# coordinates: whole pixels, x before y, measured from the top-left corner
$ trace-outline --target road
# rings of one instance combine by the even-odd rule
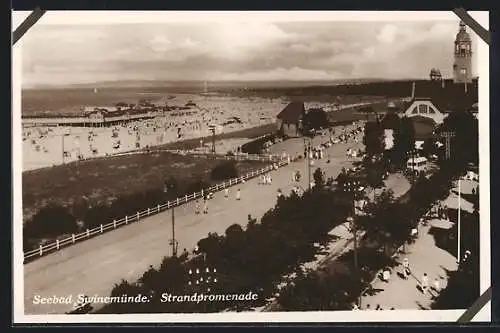
[[[63,313],[71,309],[72,304],[33,304],[34,296],[49,297],[54,295],[58,297],[71,295],[75,299],[78,294],[108,296],[114,284],[123,279],[134,281],[151,265],[159,265],[163,257],[172,254],[169,242],[171,238],[171,212],[167,211],[144,219],[142,222],[132,224],[64,249],[24,265],[24,301],[26,314],[52,314]],[[206,237],[209,232],[223,233],[232,224],[246,225],[248,214],[259,218],[275,204],[278,188],[288,194],[292,186],[292,173],[298,169],[303,176],[301,182],[303,188],[307,188],[307,163],[302,160],[272,172],[272,185],[259,185],[258,178],[232,188],[230,197],[226,199],[222,193],[216,193],[214,198],[209,203],[209,213],[205,215],[195,214],[193,201],[175,209],[176,221],[176,238],[179,242],[179,250],[185,248],[192,249],[200,239]],[[337,175],[343,167],[349,167],[353,161],[346,158],[346,149],[352,147],[355,143],[344,143],[331,146],[327,152],[331,163],[326,163],[327,159],[317,160],[313,169],[323,167],[328,177]],[[291,139],[277,145],[273,149],[281,151],[285,149],[303,151],[303,141],[299,139]],[[242,201],[236,201],[234,195],[237,188],[241,189]],[[318,137],[313,140],[313,145],[325,141],[327,137]],[[362,147],[360,142],[355,146]]]

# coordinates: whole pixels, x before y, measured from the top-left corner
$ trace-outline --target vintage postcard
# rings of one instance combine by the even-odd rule
[[[13,47],[14,257],[14,321],[19,323],[158,322],[276,322],[456,321],[490,286],[489,149],[489,45],[453,12],[55,12],[47,11]],[[488,30],[488,12],[470,12],[471,17]],[[488,305],[475,315],[474,320],[491,321]],[[13,12],[14,30],[30,13]]]

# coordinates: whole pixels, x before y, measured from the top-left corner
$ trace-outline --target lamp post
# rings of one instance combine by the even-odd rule
[[[411,160],[412,160],[411,175],[411,182],[414,183],[415,183],[415,157],[416,151],[413,147],[409,152]]]
[[[210,287],[218,283],[216,267],[212,269],[208,267],[204,268],[206,269],[201,268],[197,268],[189,269],[188,273],[189,277],[188,285],[192,287],[196,292],[200,292],[202,294],[206,292],[210,293],[211,289]],[[206,312],[206,302],[204,302],[203,307],[204,312]]]
[[[310,141],[306,140],[305,136],[304,138],[304,149],[307,156],[306,155],[306,159],[308,174],[308,188],[311,189],[311,166],[313,165],[313,161],[311,159],[311,145]]]
[[[304,121],[301,119],[299,119],[299,130],[300,128],[303,136],[304,145],[304,149],[306,156],[307,167],[308,173],[308,188],[311,189],[311,167],[313,162],[312,162],[310,154],[311,154],[311,143],[309,139],[308,141],[304,135],[305,130],[304,127]]]
[[[170,242],[170,245],[172,245],[172,256],[175,257],[177,256],[177,252],[178,242],[175,238],[175,206],[172,206],[171,209],[172,215],[171,213],[172,221],[172,238]],[[169,184],[165,183],[164,186],[164,193],[167,194],[168,192],[169,187],[175,191],[175,185],[173,184]]]
[[[356,213],[356,200],[363,191],[364,187],[360,183],[359,181],[355,180],[351,180],[344,183],[344,192],[352,194],[352,215],[347,218],[347,220],[349,223],[349,230],[353,233],[354,256],[354,265],[355,269],[358,274],[360,273],[358,261],[358,249],[357,230],[356,219],[355,221]],[[358,301],[358,306],[361,307],[361,294]]]
[[[458,263],[460,263],[461,249],[461,178],[459,178],[458,181],[458,207],[457,228],[457,259]]]
[[[64,140],[65,134],[61,135],[62,152],[62,164],[65,164],[65,147]]]
[[[215,151],[215,137],[216,129],[215,125],[210,125],[209,128],[210,132],[211,130],[212,138],[212,144],[211,151],[215,158],[216,149]]]

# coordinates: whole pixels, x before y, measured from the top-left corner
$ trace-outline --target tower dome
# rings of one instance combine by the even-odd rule
[[[467,42],[471,41],[470,35],[469,34],[466,30],[466,26],[464,22],[462,20],[459,25],[459,30],[456,36],[456,42]]]

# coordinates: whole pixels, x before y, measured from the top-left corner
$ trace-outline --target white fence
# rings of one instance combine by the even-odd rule
[[[208,152],[203,152],[192,150],[182,150],[160,149],[151,149],[149,150],[139,150],[120,153],[113,154],[112,156],[123,156],[143,154],[151,154],[165,152],[182,155],[191,155],[209,157],[215,157],[220,159],[231,160],[239,160],[262,161],[278,161],[284,158],[282,156],[274,154],[258,154],[236,153],[228,155],[226,154],[215,154]]]
[[[212,192],[216,192],[256,177],[260,175],[274,170],[274,164],[269,166],[250,172],[243,176],[229,180],[219,184],[214,185],[206,189],[187,195],[178,198],[161,205],[158,205],[125,217],[106,224],[102,224],[96,228],[88,229],[84,232],[77,234],[73,234],[69,237],[64,239],[59,239],[52,243],[41,245],[36,249],[31,250],[24,253],[24,261],[35,259],[60,249],[91,238],[106,232],[131,223],[137,222],[142,218],[157,214],[161,212],[186,203],[199,198],[203,198],[205,194]],[[289,159],[287,158],[276,162],[275,165],[281,167],[289,163]]]
[[[239,153],[229,154],[231,155],[223,154],[216,154],[204,152],[192,151],[170,151],[173,153],[188,155],[203,156],[208,158],[214,156],[221,159],[229,160],[252,161],[264,161],[262,162],[271,161],[276,162],[282,160],[285,156],[273,154],[255,154]]]

